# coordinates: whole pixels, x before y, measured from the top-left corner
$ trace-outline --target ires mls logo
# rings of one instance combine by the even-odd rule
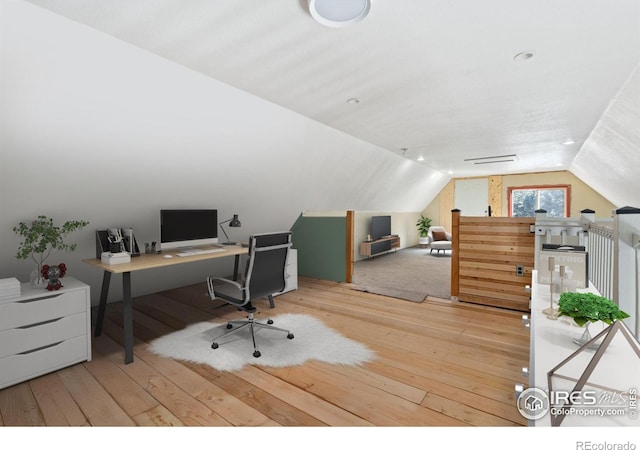
[[[538,388],[528,388],[519,395],[517,401],[517,406],[518,410],[522,416],[529,420],[536,420],[545,416],[550,408],[550,399],[546,392]]]
[[[598,416],[602,417],[619,416],[627,416],[631,419],[637,419],[637,389],[632,388],[627,391],[595,391],[591,390],[573,391],[551,391],[548,395],[544,390],[537,388],[530,388],[525,390],[518,396],[517,407],[521,415],[529,420],[536,420],[542,418],[549,412],[554,417],[574,415],[579,416]]]
[[[552,405],[562,405],[569,404],[578,406],[581,405],[596,405],[598,402],[598,396],[596,392],[590,391],[576,391],[572,392],[562,391],[551,391],[549,397],[550,401]]]

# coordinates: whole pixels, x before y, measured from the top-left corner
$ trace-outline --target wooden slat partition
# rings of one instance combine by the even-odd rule
[[[524,287],[531,284],[531,275],[534,268],[535,248],[535,234],[531,232],[531,226],[535,224],[535,218],[489,217],[462,217],[459,210],[452,210],[453,251],[452,262],[452,295],[461,301],[529,312],[529,294]],[[517,274],[517,266],[522,266],[523,272],[522,276]]]

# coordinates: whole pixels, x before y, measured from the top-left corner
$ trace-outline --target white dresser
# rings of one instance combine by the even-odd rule
[[[63,287],[56,291],[47,291],[45,285],[35,288],[28,283],[22,284],[20,297],[0,301],[0,389],[59,369],[79,362],[91,360],[91,330],[90,291],[89,286],[71,277],[61,278]]]

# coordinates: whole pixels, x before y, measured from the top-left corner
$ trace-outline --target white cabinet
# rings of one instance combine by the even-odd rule
[[[59,369],[79,362],[91,360],[91,332],[90,295],[89,286],[71,277],[61,279],[63,287],[56,291],[49,291],[43,286],[33,287],[28,283],[22,284],[20,297],[0,301],[0,389]]]
[[[286,268],[286,273],[287,277],[285,283],[285,289],[279,294],[295,290],[297,290],[298,284],[298,272],[297,253],[297,249],[290,249],[289,252]]]

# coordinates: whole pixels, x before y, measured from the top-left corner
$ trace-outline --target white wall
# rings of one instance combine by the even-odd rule
[[[638,66],[603,115],[571,165],[570,171],[619,208],[625,206],[640,207],[640,177],[638,173],[640,166],[640,66]]]
[[[88,228],[71,236],[80,244],[75,253],[51,257],[52,264],[63,261],[69,266],[68,274],[91,284],[95,304],[102,274],[79,261],[94,256],[94,230],[114,226],[132,226],[140,243],[158,239],[160,208],[217,207],[221,220],[239,214],[243,227],[229,231],[231,240],[245,240],[250,233],[290,228],[302,210],[362,210],[421,211],[438,193],[449,177],[280,107],[206,77],[35,6],[18,0],[0,3],[0,278],[15,276],[25,282],[33,265],[15,258],[19,237],[12,232],[13,226],[45,213],[59,223],[72,218],[90,220]],[[134,296],[202,280],[211,271],[230,271],[230,262],[214,267],[205,263],[134,274]],[[119,277],[115,277],[113,297],[119,298]]]

